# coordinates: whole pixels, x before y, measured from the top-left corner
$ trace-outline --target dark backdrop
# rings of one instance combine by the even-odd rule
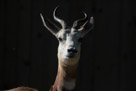
[[[0,0],[0,89],[8,89],[13,88],[19,86],[27,86],[39,89],[41,91],[47,91],[53,83],[55,79],[57,68],[57,49],[58,43],[55,37],[48,31],[43,26],[39,14],[42,13],[44,17],[48,17],[50,19],[55,22],[52,17],[52,13],[54,9],[57,5],[61,5],[61,6],[58,12],[58,16],[65,20],[69,24],[67,25],[72,25],[73,21],[83,17],[83,15],[81,11],[85,11],[89,16],[94,16],[95,24],[95,28],[84,38],[82,46],[81,59],[79,64],[78,81],[78,91],[136,91],[136,0]]]

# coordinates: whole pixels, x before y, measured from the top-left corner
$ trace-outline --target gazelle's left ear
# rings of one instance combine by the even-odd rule
[[[93,17],[89,17],[91,18],[83,24],[80,28],[79,31],[81,31],[83,37],[84,36],[88,33],[88,32],[92,30],[94,26],[94,18]]]

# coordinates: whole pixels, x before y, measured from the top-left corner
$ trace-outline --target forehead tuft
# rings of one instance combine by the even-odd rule
[[[71,31],[71,29],[65,29],[65,33],[70,33]]]
[[[66,30],[62,29],[60,30],[57,35],[58,37],[61,36],[66,36],[67,34],[70,35],[77,35],[81,33],[76,29],[72,28],[70,29],[64,29]]]

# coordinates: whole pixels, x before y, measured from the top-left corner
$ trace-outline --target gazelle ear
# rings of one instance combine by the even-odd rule
[[[80,28],[79,31],[81,31],[83,37],[84,36],[85,36],[88,32],[92,30],[94,26],[94,18],[92,17],[90,17],[89,21],[85,22]]]
[[[44,18],[40,12],[40,14],[41,18],[44,26],[54,35],[56,36],[56,35],[60,29],[61,28],[59,28],[49,20],[48,19],[44,19]]]

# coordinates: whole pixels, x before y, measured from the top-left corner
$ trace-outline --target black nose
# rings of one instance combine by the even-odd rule
[[[69,51],[67,52],[72,53],[77,53],[77,49],[71,48],[67,50]]]

